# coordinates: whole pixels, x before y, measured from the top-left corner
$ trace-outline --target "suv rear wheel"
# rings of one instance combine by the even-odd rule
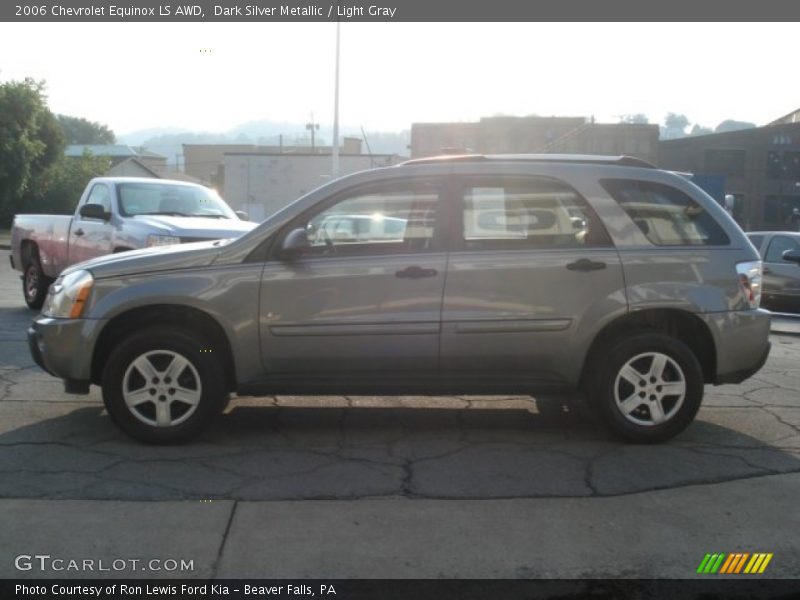
[[[629,441],[641,443],[654,443],[670,439],[685,429],[695,417],[702,401],[704,380],[701,366],[693,352],[679,340],[664,334],[654,332],[636,334],[612,342],[593,365],[592,388],[587,391],[594,399],[605,424],[616,434]]]
[[[223,383],[226,379],[222,368],[204,339],[198,335],[180,329],[148,329],[126,338],[111,354],[103,372],[102,385],[104,403],[113,421],[132,437],[148,443],[165,444],[181,442],[197,434],[212,418],[223,410],[229,395]]]

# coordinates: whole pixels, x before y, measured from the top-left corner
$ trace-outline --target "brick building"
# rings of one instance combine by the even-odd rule
[[[733,216],[745,230],[784,230],[790,227],[788,219],[794,208],[800,208],[800,111],[796,111],[765,126],[729,132],[660,141],[658,153],[659,157],[658,165],[662,168],[690,172],[706,180],[717,179],[717,187],[734,196]]]

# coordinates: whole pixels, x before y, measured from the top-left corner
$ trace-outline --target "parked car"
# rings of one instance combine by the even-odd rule
[[[659,442],[678,434],[696,417],[706,384],[739,383],[760,369],[769,354],[769,312],[759,309],[762,261],[739,227],[713,199],[686,179],[629,157],[547,156],[469,156],[446,159],[423,159],[343,177],[307,194],[238,239],[142,250],[96,259],[66,270],[51,288],[44,309],[27,332],[35,362],[64,381],[67,393],[87,393],[92,384],[101,386],[109,416],[128,434],[147,443],[171,443],[194,436],[223,408],[230,394],[534,394],[582,390],[612,432],[635,442]],[[406,221],[402,238],[337,241],[334,235],[321,239],[309,234],[336,214],[395,217]]]
[[[22,271],[23,292],[26,303],[32,308],[41,308],[50,284],[57,275],[70,265],[99,256],[144,247],[236,237],[254,228],[257,224],[242,219],[245,213],[237,214],[211,189],[195,184],[170,180],[141,178],[101,177],[90,181],[79,200],[74,216],[50,215],[16,215],[11,234],[11,266]]]
[[[777,232],[749,232],[747,236],[759,252],[763,261],[762,303],[765,308],[779,312],[800,312],[800,233],[781,231]]]
[[[326,216],[318,223],[309,223],[309,239],[319,243],[327,243],[329,239],[340,243],[351,242],[357,242],[362,243],[370,241],[376,242],[381,240],[390,241],[399,241],[403,240],[407,223],[406,219],[387,216],[382,214],[362,215],[336,214]]]

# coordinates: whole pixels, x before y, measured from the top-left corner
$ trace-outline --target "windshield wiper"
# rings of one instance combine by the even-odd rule
[[[189,217],[194,215],[192,215],[176,211],[156,211],[154,212],[139,213],[134,216],[153,215],[177,216]]]
[[[192,214],[175,211],[153,211],[155,212],[138,213],[134,216],[151,215],[180,216],[185,217],[212,218],[229,218],[224,215],[218,214]]]

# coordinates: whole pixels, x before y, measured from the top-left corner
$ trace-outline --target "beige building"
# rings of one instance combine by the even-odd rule
[[[476,122],[450,123],[413,123],[411,131],[411,156],[415,158],[451,153],[501,154],[506,153],[547,153],[625,155],[634,156],[655,164],[657,160],[659,129],[657,125],[620,123],[616,124],[596,123],[592,120],[581,117],[488,117]]]
[[[259,222],[311,190],[331,181],[332,157],[328,148],[328,154],[257,152],[228,152],[224,154],[225,181],[222,195],[233,209],[247,212],[251,220]],[[340,176],[368,169],[396,164],[404,159],[396,155],[343,154],[339,158],[339,172]]]
[[[165,156],[152,152],[142,147],[136,147],[119,144],[96,144],[92,145],[68,145],[65,149],[65,156],[69,158],[78,158],[86,154],[99,157],[105,157],[109,159],[112,167],[116,167],[122,163],[134,161],[122,169],[136,170],[140,167],[146,170],[158,171],[166,168],[167,160]],[[145,174],[141,176],[151,176]]]
[[[331,146],[315,146],[312,151],[311,146],[303,146],[240,144],[183,144],[184,170],[188,175],[208,183],[221,190],[225,188],[225,155],[236,153],[315,154],[331,154]],[[362,140],[358,138],[344,137],[340,151],[344,154],[361,154]]]

